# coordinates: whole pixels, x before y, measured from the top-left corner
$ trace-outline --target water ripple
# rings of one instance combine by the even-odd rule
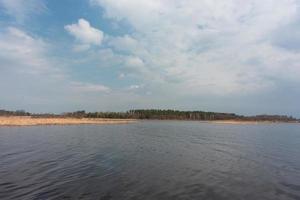
[[[294,126],[282,125],[275,126],[259,125],[236,126],[232,125],[216,125],[196,122],[148,121],[135,124],[108,126],[52,126],[46,127],[0,128],[0,200],[19,199],[98,199],[102,200],[129,199],[189,199],[232,200],[236,199],[300,200],[300,133]]]

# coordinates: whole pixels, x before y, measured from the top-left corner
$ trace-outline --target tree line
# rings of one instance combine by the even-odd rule
[[[135,110],[131,110],[124,112],[87,112],[83,110],[73,112],[69,112],[60,114],[53,114],[49,113],[43,114],[30,113],[23,110],[13,111],[0,110],[0,116],[21,116],[44,117],[62,117],[85,118],[108,118],[131,119],[142,119],[165,120],[200,120],[204,121],[215,120],[230,120],[253,121],[280,121],[285,122],[300,121],[300,120],[295,118],[291,116],[281,115],[264,115],[248,116],[238,115],[234,113],[204,112],[206,111],[181,111],[177,110],[145,109],[137,109]]]
[[[28,112],[27,112],[23,110],[19,110],[13,111],[1,110],[0,108],[0,116],[29,116],[32,114]]]

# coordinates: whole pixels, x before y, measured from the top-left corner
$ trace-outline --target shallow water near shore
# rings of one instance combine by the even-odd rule
[[[137,123],[118,125],[89,125],[55,126],[9,127],[0,127],[0,199],[98,199],[102,200],[117,199],[198,199],[213,200],[217,199],[228,200],[240,199],[253,200],[300,199],[300,124],[252,124],[244,125],[204,123],[180,121],[143,121]]]

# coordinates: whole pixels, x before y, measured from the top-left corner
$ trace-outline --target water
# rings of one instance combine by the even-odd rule
[[[300,199],[300,125],[294,124],[244,125],[228,125],[193,122],[171,121],[147,121],[124,125],[95,125],[61,126],[9,127],[0,127],[0,199],[97,199],[101,200],[118,199],[199,199],[212,200],[216,199],[227,200],[241,199],[252,200]]]

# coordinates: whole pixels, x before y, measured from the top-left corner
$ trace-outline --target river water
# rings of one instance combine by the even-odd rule
[[[176,199],[233,200],[237,199],[252,200],[287,200],[300,199],[300,125],[294,124],[275,124],[241,125],[217,124],[183,121],[143,121],[132,124],[118,125],[91,125],[57,126],[7,127],[0,127],[0,200],[13,199],[96,199],[100,200],[121,199],[132,199],[152,200]]]

